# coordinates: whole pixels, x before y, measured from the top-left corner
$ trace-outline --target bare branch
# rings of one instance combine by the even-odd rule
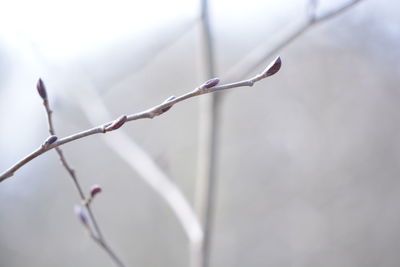
[[[38,93],[42,98],[44,107],[46,112],[48,125],[48,130],[51,136],[47,138],[44,144],[44,149],[50,149],[51,145],[55,143],[57,139],[51,138],[56,134],[52,118],[52,111],[50,107],[49,101],[47,97],[47,93],[45,85],[41,78],[40,78],[37,84]],[[63,152],[60,147],[55,147],[56,151],[63,166],[66,170],[72,179],[81,199],[84,200],[85,196],[80,185],[78,181],[74,170],[70,167],[63,154]],[[49,141],[53,141],[50,144]]]
[[[98,233],[96,234],[90,226],[89,223],[89,219],[85,211],[81,206],[77,205],[74,207],[74,211],[76,215],[79,219],[84,227],[88,232],[89,236],[102,248],[107,252],[116,265],[120,267],[125,267],[124,263],[120,260],[114,252],[104,240],[103,238],[99,237]],[[88,208],[88,204],[85,204],[86,210],[88,211],[90,219],[93,222],[91,223],[95,222],[92,211]]]
[[[60,147],[55,147],[55,149],[63,166],[71,177],[82,201],[84,203],[95,231],[90,227],[89,220],[84,211],[80,206],[75,206],[75,212],[78,216],[92,238],[99,246],[105,250],[117,266],[123,267],[125,266],[106,242],[104,238],[101,230],[90,206],[91,201],[95,195],[101,191],[100,187],[91,188],[91,197],[87,200],[75,172],[68,163]],[[57,140],[57,136],[55,136],[55,130],[52,118],[52,113],[48,99],[46,89],[43,81],[40,78],[37,84],[38,93],[42,97],[47,116],[48,126],[48,130],[51,136],[47,138],[41,148],[47,149]],[[109,127],[109,131],[117,129],[126,121],[126,116],[120,118],[112,123]]]
[[[339,7],[321,15],[317,15],[316,12],[318,1],[314,0],[311,0],[312,11],[309,10],[305,21],[291,32],[285,35],[278,41],[271,46],[270,40],[267,40],[261,43],[227,71],[223,77],[228,80],[242,78],[247,76],[260,66],[272,56],[290,44],[305,32],[313,26],[330,19],[346,11],[363,0],[351,0]]]
[[[131,121],[140,119],[153,118],[164,113],[162,110],[190,98],[210,93],[222,91],[239,87],[252,86],[257,82],[269,76],[264,72],[249,79],[233,83],[220,85],[214,87],[208,88],[201,86],[192,91],[175,98],[167,102],[164,102],[158,105],[144,111],[133,114],[127,116],[127,121]],[[59,139],[54,143],[46,147],[40,147],[28,155],[26,156],[0,175],[0,182],[14,175],[15,172],[33,159],[50,150],[65,144],[91,135],[108,132],[107,127],[111,125],[114,121],[111,121],[84,131],[76,133],[66,137]],[[274,62],[280,61],[279,56]]]
[[[198,160],[195,194],[195,206],[203,225],[204,239],[199,248],[192,251],[191,267],[207,267],[209,264],[210,239],[211,239],[214,217],[215,206],[216,182],[216,167],[218,164],[218,150],[219,148],[217,140],[220,130],[220,111],[218,103],[220,98],[217,93],[204,98],[200,100],[199,123]],[[209,0],[200,0],[201,4],[201,18],[203,47],[204,67],[205,78],[209,79],[215,76],[215,62],[214,45],[210,17]],[[220,80],[211,79],[203,85],[207,87],[208,84],[218,83]],[[199,255],[192,254],[195,252],[200,253]]]
[[[330,11],[326,13],[316,17],[316,21],[313,23],[322,22],[328,20],[351,8],[351,7],[364,0],[353,0],[349,1],[343,5],[336,8],[337,9],[330,10]]]

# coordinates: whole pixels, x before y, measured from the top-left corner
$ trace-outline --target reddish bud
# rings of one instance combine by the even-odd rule
[[[109,131],[115,130],[119,128],[127,121],[127,116],[125,115],[123,115],[121,116],[112,122],[112,124],[107,127],[106,130]]]
[[[93,185],[90,190],[90,194],[92,198],[97,194],[101,192],[102,190],[102,188],[98,185]]]
[[[280,70],[282,62],[280,56],[278,56],[275,60],[270,63],[264,71],[263,73],[265,76],[266,77],[271,76],[278,72]]]
[[[77,205],[74,207],[74,211],[75,213],[78,217],[84,226],[88,226],[88,218],[86,214],[82,208],[81,206]]]
[[[54,135],[51,135],[53,136],[49,136],[48,139],[47,137],[43,144],[46,147],[50,146],[52,144],[57,141],[58,137]]]
[[[215,87],[213,86],[219,85],[217,84],[221,81],[220,80],[219,78],[213,78],[209,80],[204,83],[201,87],[209,89],[210,88]]]
[[[46,88],[44,84],[44,83],[40,77],[37,83],[37,90],[40,96],[43,100],[46,100],[47,99],[47,95]]]
[[[174,100],[176,97],[174,96],[170,96],[170,97],[166,99],[163,103],[164,104],[169,102],[170,101]],[[161,108],[161,113],[159,114],[161,114],[168,111],[172,106],[173,105],[166,107],[162,109]]]

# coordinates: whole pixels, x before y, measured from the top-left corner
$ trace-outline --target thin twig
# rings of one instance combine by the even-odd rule
[[[66,170],[72,179],[77,190],[82,200],[85,200],[85,196],[81,186],[77,179],[75,172],[69,165],[67,162],[62,150],[60,147],[56,147],[55,149],[59,157],[59,159],[63,166]],[[47,117],[48,125],[48,130],[51,136],[52,135],[56,135],[55,129],[54,126],[52,119],[52,111],[50,108],[49,102],[47,98],[43,99],[43,104],[45,108]]]
[[[223,77],[227,80],[236,79],[246,77],[266,61],[272,56],[287,46],[312,27],[318,24],[333,18],[349,9],[363,0],[353,0],[325,13],[320,15],[316,14],[318,2],[311,1],[309,5],[314,5],[308,13],[305,21],[293,31],[279,41],[271,47],[270,39],[261,43],[227,71]]]
[[[77,205],[76,207],[75,205],[75,212],[81,221],[81,222],[84,227],[88,232],[89,236],[102,248],[106,251],[117,266],[122,267],[126,267],[123,263],[105,241],[102,237],[101,239],[98,234],[91,228],[89,224],[89,220],[85,212],[81,207],[81,206]],[[89,215],[92,221],[93,212],[91,214],[88,208],[91,199],[87,199],[89,200],[86,200],[84,206],[85,204],[86,209],[89,213]]]
[[[67,161],[61,148],[56,146],[55,149],[63,166],[66,170],[73,181],[76,189],[79,195],[87,210],[95,231],[92,230],[89,225],[86,226],[92,239],[102,248],[104,249],[114,262],[118,266],[122,267],[126,266],[123,263],[107,243],[105,240],[101,230],[92,210],[90,205],[92,201],[87,201],[85,194],[83,191],[75,172],[70,166]],[[56,134],[54,124],[52,118],[52,111],[47,97],[47,93],[45,93],[44,98],[42,95],[45,89],[44,84],[41,79],[39,79],[38,86],[38,90],[43,99],[43,104],[45,108],[47,117],[48,125],[48,130],[51,136],[55,136]]]
[[[257,82],[276,73],[280,69],[278,68],[275,72],[271,72],[271,69],[275,69],[282,64],[279,57],[278,57],[261,73],[249,79],[233,83],[210,87],[207,86],[207,82],[192,91],[175,98],[170,98],[170,100],[162,102],[162,103],[144,111],[129,115],[126,120],[127,121],[149,118],[153,118],[166,112],[174,105],[190,98],[210,93],[219,92],[225,90],[239,87],[252,86]],[[16,171],[35,158],[48,151],[55,148],[68,143],[92,135],[112,131],[115,129],[109,128],[115,121],[111,121],[95,127],[71,135],[57,140],[57,141],[47,146],[41,146],[19,161],[12,166],[0,175],[0,182],[1,182],[8,178],[13,176]]]
[[[121,267],[125,267],[126,266],[116,254],[112,248],[111,248],[102,235],[96,219],[91,208],[89,203],[88,202],[85,206],[89,214],[89,216],[98,235],[94,235],[92,231],[91,235],[90,235],[95,242],[107,252],[117,266]]]

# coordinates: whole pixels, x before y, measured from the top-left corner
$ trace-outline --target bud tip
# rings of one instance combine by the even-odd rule
[[[52,144],[57,141],[58,137],[54,135],[50,135],[52,136],[47,137],[43,144],[46,147],[50,146]]]
[[[99,193],[102,192],[102,188],[99,185],[95,184],[97,185],[93,185],[90,190],[90,194],[92,198]]]
[[[278,56],[275,60],[270,63],[265,70],[264,73],[266,77],[271,76],[275,74],[280,70],[282,63],[280,56]]]
[[[37,90],[40,96],[43,100],[47,99],[47,95],[46,88],[42,79],[40,77],[37,83]]]

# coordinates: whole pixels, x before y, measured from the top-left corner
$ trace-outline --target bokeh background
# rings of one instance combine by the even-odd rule
[[[211,266],[352,266],[398,266],[400,262],[400,182],[399,177],[400,141],[400,82],[400,2],[392,0],[365,0],[350,10],[309,30],[280,52],[284,64],[280,73],[249,88],[240,88],[225,94],[221,107],[222,111],[215,228],[212,243]],[[185,93],[202,83],[204,74],[198,1],[122,1],[5,1],[0,1],[0,170],[4,170],[38,146],[47,136],[46,117],[35,87],[38,77],[42,77],[47,85],[58,135],[63,136],[94,126],[83,113],[81,103],[93,104],[87,90],[97,90],[114,118],[124,113],[134,113],[159,103],[169,96]],[[73,206],[80,203],[77,193],[53,151],[29,163],[9,179],[0,184],[0,266],[112,266],[110,259],[90,239],[73,212]],[[87,192],[92,184],[101,184],[104,192],[96,198],[93,206],[107,239],[128,266],[188,266],[187,239],[176,218],[164,201],[103,142],[107,138],[116,138],[111,134],[97,135],[63,146],[65,153]],[[306,16],[307,1],[240,1],[210,0],[218,77],[223,79],[228,70],[261,43],[271,40],[271,46],[284,34],[289,34]],[[175,106],[160,118],[129,123],[122,130],[144,148],[180,188],[192,204],[194,197],[196,173],[199,99],[193,99]],[[346,1],[321,1],[319,11],[328,10]],[[98,124],[108,120],[98,117]]]

